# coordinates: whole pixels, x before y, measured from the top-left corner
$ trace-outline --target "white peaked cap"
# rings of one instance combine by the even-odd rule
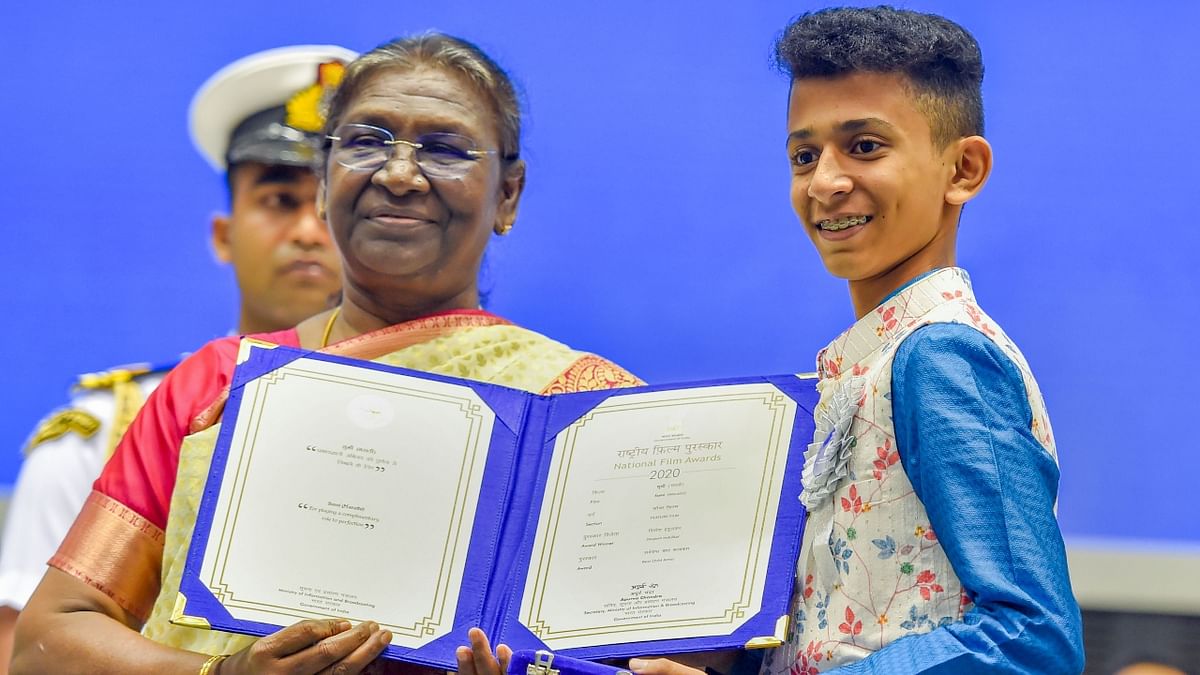
[[[226,159],[233,132],[248,118],[263,111],[284,106],[294,95],[317,82],[318,66],[334,61],[348,63],[359,56],[354,51],[334,45],[299,45],[272,49],[249,55],[226,66],[212,76],[202,85],[193,98],[189,110],[189,127],[192,140],[199,152],[214,169],[223,172],[228,169]]]

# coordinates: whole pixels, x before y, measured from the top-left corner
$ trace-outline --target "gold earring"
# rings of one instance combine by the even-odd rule
[[[502,236],[506,235],[513,229],[513,225],[510,221],[509,223],[497,224],[494,227],[494,231],[497,235]]]

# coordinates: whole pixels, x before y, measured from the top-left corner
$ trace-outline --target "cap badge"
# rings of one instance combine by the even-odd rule
[[[322,106],[326,96],[330,95],[341,82],[346,65],[339,61],[332,61],[317,65],[317,81],[293,95],[286,104],[285,124],[305,132],[317,133],[323,128],[325,121]]]

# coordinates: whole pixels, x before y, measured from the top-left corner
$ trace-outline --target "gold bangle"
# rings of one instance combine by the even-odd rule
[[[201,667],[197,675],[210,675],[214,674],[219,663],[228,658],[228,655],[215,655],[208,658],[208,659]]]

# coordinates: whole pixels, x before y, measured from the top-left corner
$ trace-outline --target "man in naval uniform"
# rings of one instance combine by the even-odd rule
[[[189,113],[191,138],[211,167],[227,176],[230,211],[212,218],[212,244],[218,259],[233,266],[240,294],[238,334],[276,331],[289,328],[334,302],[340,289],[340,263],[326,226],[316,212],[317,180],[313,171],[314,151],[318,149],[322,99],[339,81],[342,67],[357,55],[337,46],[294,46],[260,52],[232,63],[209,78],[194,96]],[[174,363],[128,366],[79,377],[70,404],[45,418],[31,436],[0,541],[0,675],[7,672],[14,623],[90,491],[92,483],[144,401]]]

